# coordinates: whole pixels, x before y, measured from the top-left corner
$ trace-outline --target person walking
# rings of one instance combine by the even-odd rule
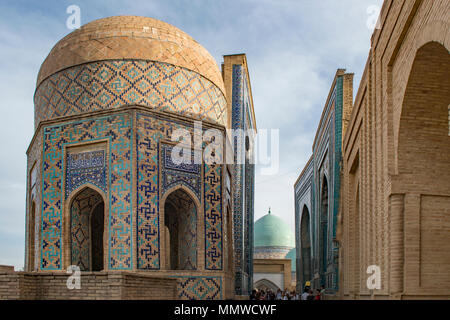
[[[315,294],[314,300],[321,300],[321,295],[320,290],[316,289]]]
[[[301,300],[305,300],[304,301],[308,300],[309,293],[309,289],[305,288],[304,292],[301,296]]]
[[[307,300],[310,301],[314,300],[314,297],[313,292],[310,288],[308,292]]]
[[[275,300],[282,300],[282,294],[281,289],[278,289],[275,297]]]
[[[253,289],[250,295],[250,300],[256,300],[256,298],[257,290],[255,289]]]
[[[324,295],[326,290],[324,285],[321,285],[320,292],[320,299],[322,300],[324,299]]]

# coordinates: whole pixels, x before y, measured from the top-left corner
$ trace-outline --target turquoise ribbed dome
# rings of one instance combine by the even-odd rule
[[[296,269],[296,248],[294,248],[290,250],[286,256],[286,259],[290,259],[291,261],[291,271],[295,271]]]
[[[261,218],[255,222],[254,229],[254,247],[295,247],[295,237],[288,224],[278,217],[270,213],[269,209],[269,213]]]

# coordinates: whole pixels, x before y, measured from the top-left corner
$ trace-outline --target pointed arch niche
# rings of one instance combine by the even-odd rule
[[[106,220],[104,195],[99,189],[92,185],[86,184],[77,189],[70,198],[67,214],[68,226],[66,229],[68,232],[68,249],[68,265],[74,265],[79,266],[81,271],[100,271],[104,270],[105,252],[105,230]]]
[[[198,251],[199,253],[199,232],[198,219],[200,207],[198,201],[192,193],[192,192],[183,186],[180,185],[167,191],[162,200],[163,210],[163,224],[164,252],[163,251],[165,270],[197,270],[199,266]]]

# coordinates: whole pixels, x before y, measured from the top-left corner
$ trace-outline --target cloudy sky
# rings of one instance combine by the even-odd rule
[[[258,129],[280,129],[280,167],[277,175],[263,176],[257,171],[256,184],[255,219],[265,215],[270,205],[273,213],[285,219],[294,231],[294,207],[293,184],[311,154],[312,143],[321,113],[336,69],[343,68],[356,74],[354,86],[356,91],[368,54],[372,30],[368,26],[376,14],[375,8],[381,8],[382,0],[186,0],[82,1],[76,0],[10,1],[0,0],[0,104],[2,124],[0,128],[0,217],[0,264],[16,265],[16,269],[23,267],[24,256],[26,159],[25,152],[33,135],[33,96],[39,67],[55,43],[72,30],[66,28],[67,7],[74,4],[81,8],[81,24],[97,19],[114,15],[140,15],[152,17],[165,21],[187,32],[208,50],[220,65],[225,54],[247,53]]]

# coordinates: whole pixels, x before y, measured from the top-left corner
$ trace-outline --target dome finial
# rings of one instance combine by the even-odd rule
[[[269,205],[269,209],[268,214],[270,215],[271,214],[271,210]]]

